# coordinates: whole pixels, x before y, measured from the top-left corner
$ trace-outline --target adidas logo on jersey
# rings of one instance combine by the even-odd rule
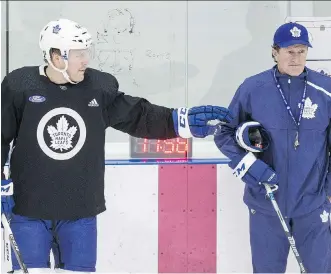
[[[93,100],[89,102],[88,106],[93,107],[98,107],[99,105],[96,100],[97,99],[93,99]]]

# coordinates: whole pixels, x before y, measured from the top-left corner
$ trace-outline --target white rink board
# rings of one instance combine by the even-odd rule
[[[97,273],[158,273],[158,267],[158,224],[158,176],[156,164],[146,166],[106,166],[106,177],[105,192],[107,203],[107,211],[101,214],[98,221],[98,252]],[[248,232],[248,212],[242,200],[243,190],[243,184],[233,177],[231,170],[225,165],[217,165],[217,273],[251,273],[249,233]],[[290,252],[287,273],[298,273],[298,268]],[[8,270],[2,267],[2,273]]]
[[[158,166],[107,166],[105,187],[107,211],[99,216],[98,223],[99,234],[98,249],[98,260],[97,269],[101,272],[133,272],[157,273],[158,269],[158,187],[157,179],[158,175]]]

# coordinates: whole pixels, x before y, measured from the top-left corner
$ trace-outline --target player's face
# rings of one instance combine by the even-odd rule
[[[294,45],[286,48],[280,48],[278,52],[275,50],[273,50],[273,54],[278,64],[278,68],[281,73],[287,74],[291,76],[296,76],[300,75],[303,71],[306,64],[306,60],[308,51],[308,47],[304,45]]]
[[[85,71],[87,67],[91,57],[91,52],[89,49],[77,50],[73,49],[69,51],[68,62],[68,67],[67,72],[71,80],[75,82],[81,82],[84,78]]]

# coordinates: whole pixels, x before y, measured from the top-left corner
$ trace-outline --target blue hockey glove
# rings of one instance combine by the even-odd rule
[[[265,183],[272,185],[276,185],[278,182],[278,178],[274,170],[269,166],[261,160],[256,158],[252,152],[247,152],[244,157],[237,157],[231,160],[229,167],[233,169],[233,174],[254,189],[264,187],[262,184]]]
[[[14,207],[13,192],[13,182],[10,180],[1,180],[1,213],[3,213],[8,217],[6,218],[10,219],[12,212],[12,208]]]
[[[206,106],[201,106],[189,108],[178,108],[173,111],[173,119],[175,128],[177,135],[183,138],[190,138],[192,137],[203,138],[209,135],[212,135],[216,129],[217,125],[212,125],[210,121],[216,121],[226,123],[232,122],[233,117],[229,110],[226,108],[215,106],[208,105]]]

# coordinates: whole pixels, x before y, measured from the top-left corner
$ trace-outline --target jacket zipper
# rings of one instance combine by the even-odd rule
[[[286,178],[286,192],[285,196],[286,196],[284,203],[285,203],[284,214],[285,212],[284,216],[287,220],[288,215],[287,208],[288,184],[288,175]],[[288,78],[288,88],[289,96],[288,95],[289,108],[291,105],[291,78]],[[289,172],[289,147],[290,149],[289,142],[289,136],[287,139],[287,159],[288,157],[287,164],[287,175]],[[290,129],[291,128],[292,127],[289,126]],[[291,129],[290,130],[291,133]],[[289,120],[289,117],[288,118]]]

